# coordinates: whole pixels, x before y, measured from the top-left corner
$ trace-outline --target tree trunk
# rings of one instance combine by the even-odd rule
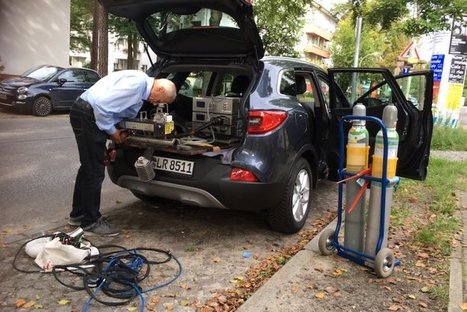
[[[133,34],[129,34],[127,40],[127,69],[134,69],[134,61],[133,54],[134,56],[133,49]]]
[[[98,9],[97,11],[98,1],[96,0],[94,1],[93,20],[92,36],[91,47],[91,61],[90,65],[91,69],[97,70],[98,56],[98,29],[97,25],[98,15]]]
[[[91,54],[91,68],[95,69],[101,76],[107,75],[108,71],[108,23],[107,12],[104,7],[100,4],[98,0],[94,0],[93,29],[92,45]]]
[[[133,51],[133,59],[134,69],[138,69],[138,60],[139,48],[139,44],[138,35],[136,34],[134,34],[132,39]]]

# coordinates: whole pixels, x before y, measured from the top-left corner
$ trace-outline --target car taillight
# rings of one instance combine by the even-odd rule
[[[231,174],[230,175],[230,179],[233,181],[255,182],[259,181],[258,180],[255,175],[251,172],[247,170],[239,168],[232,168]]]
[[[273,130],[282,124],[287,117],[287,113],[282,111],[250,111],[249,113],[248,130],[248,134],[262,134]]]

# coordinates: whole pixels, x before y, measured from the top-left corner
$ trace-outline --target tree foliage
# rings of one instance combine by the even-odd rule
[[[93,6],[97,0],[71,0],[71,17],[70,26],[71,30],[70,39],[70,48],[74,51],[84,52],[93,50],[92,60],[93,68],[97,68],[98,65],[103,64],[97,58],[97,48],[92,49],[92,34],[97,34],[108,31],[104,22],[100,17],[100,21],[94,21],[95,17]],[[114,16],[110,14],[108,16],[108,30],[118,39],[124,39],[128,44],[126,48],[128,68],[135,68],[135,60],[137,59],[140,36],[134,24],[126,19]],[[98,31],[100,27],[105,27],[102,31]],[[105,52],[101,49],[101,55]],[[100,48],[104,45],[99,43]]]
[[[298,42],[300,37],[300,33],[304,24],[304,17],[310,1],[302,0],[256,0],[254,3],[254,12],[257,19],[256,23],[265,48],[266,54],[270,55],[293,56],[298,56],[298,52],[294,48]]]
[[[350,0],[344,5],[337,7],[338,12],[350,15],[355,19],[358,15],[363,16],[363,19],[372,25],[379,26],[384,30],[389,30],[393,24],[400,24],[400,30],[410,36],[417,36],[429,33],[435,31],[450,29],[452,20],[462,20],[462,16],[466,14],[467,4],[467,0]]]
[[[390,69],[394,68],[397,57],[408,43],[410,39],[401,33],[400,24],[393,24],[390,29],[383,31],[380,26],[376,27],[367,23],[364,18],[361,36],[359,59],[359,67],[382,67]],[[335,33],[331,47],[331,53],[334,67],[352,67],[355,53],[355,27],[351,15],[349,15],[341,20]]]
[[[70,50],[80,52],[89,51],[91,44],[91,38],[90,34],[92,30],[93,24],[93,16],[92,11],[93,1],[89,0],[71,0],[70,15]]]
[[[138,54],[139,42],[142,40],[137,29],[133,22],[132,22],[127,19],[109,14],[109,29],[116,37],[116,38],[125,40],[127,42],[127,46],[126,50],[127,54],[127,65],[128,69],[135,69],[136,64],[135,63]]]

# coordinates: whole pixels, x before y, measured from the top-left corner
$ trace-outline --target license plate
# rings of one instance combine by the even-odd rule
[[[188,161],[164,157],[154,156],[154,167],[156,170],[160,170],[164,171],[177,173],[192,176],[195,163],[191,161]]]

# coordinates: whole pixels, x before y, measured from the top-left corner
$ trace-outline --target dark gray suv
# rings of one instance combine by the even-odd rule
[[[126,121],[119,125],[131,132],[125,144],[108,147],[113,159],[107,170],[114,183],[130,190],[139,198],[150,201],[165,198],[177,200],[190,205],[256,211],[265,213],[272,228],[285,233],[294,233],[303,227],[310,209],[312,190],[320,178],[336,177],[338,160],[338,122],[341,116],[351,114],[353,104],[358,102],[366,105],[368,114],[380,117],[386,104],[393,103],[399,108],[398,130],[401,137],[398,174],[424,180],[428,161],[432,126],[431,111],[431,73],[424,72],[401,77],[399,83],[386,69],[334,69],[327,72],[309,63],[296,59],[277,57],[264,57],[264,50],[253,19],[252,6],[244,0],[158,0],[150,1],[102,0],[110,13],[133,20],[148,44],[158,54],[158,61],[149,71],[150,76],[170,78],[178,87],[178,96],[174,103],[155,108],[145,104],[137,118]],[[405,82],[405,91],[425,105],[414,106],[400,87]],[[374,137],[378,129],[369,125],[370,134]]]

